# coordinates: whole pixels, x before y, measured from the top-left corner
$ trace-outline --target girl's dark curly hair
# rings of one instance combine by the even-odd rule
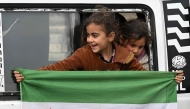
[[[118,29],[116,25],[117,23],[117,21],[115,17],[115,13],[110,11],[109,9],[103,6],[99,6],[95,7],[99,9],[96,9],[99,11],[95,12],[83,22],[82,29],[82,41],[83,45],[87,44],[87,32],[86,27],[91,24],[94,23],[94,24],[102,26],[103,31],[107,34],[105,35],[109,35],[111,32],[115,32],[116,38],[118,35]]]
[[[116,42],[122,45],[124,44],[125,40],[129,40],[130,43],[130,40],[135,40],[133,41],[139,40],[144,37],[145,38],[145,42],[146,44],[144,45],[148,46],[152,41],[152,35],[148,28],[148,25],[144,22],[140,20],[136,19],[132,19],[134,20],[131,20],[127,22],[126,22],[120,27],[119,31],[120,37],[118,37],[116,38]]]

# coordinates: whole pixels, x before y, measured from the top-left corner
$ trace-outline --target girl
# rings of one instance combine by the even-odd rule
[[[134,19],[124,23],[120,28],[119,31],[120,35],[121,36],[116,38],[116,42],[123,46],[127,48],[126,50],[128,51],[128,50],[134,53],[135,58],[139,61],[146,70],[149,70],[148,56],[146,52],[146,50],[151,42],[152,41],[152,37],[149,34],[151,33],[148,31],[148,27],[145,22],[143,22],[137,19]],[[179,70],[175,71],[178,73],[176,77],[175,76],[175,81],[179,84],[182,80],[183,75],[184,75],[182,71],[177,71]]]
[[[117,39],[117,42],[122,45],[128,49],[132,52],[134,53],[135,57],[142,65],[146,70],[149,70],[149,64],[148,60],[149,60],[148,56],[146,52],[146,48],[147,49],[149,44],[150,44],[152,39],[150,35],[149,36],[148,25],[147,27],[146,23],[136,19],[134,19],[124,23],[120,28],[120,39]]]
[[[82,39],[85,45],[74,52],[72,55],[65,59],[53,64],[45,66],[46,67],[40,68],[38,69],[41,70],[92,70],[145,70],[141,65],[134,57],[133,53],[128,50],[122,46],[114,42],[114,37],[118,37],[116,24],[115,13],[110,12],[106,12],[100,11],[102,12],[97,12],[92,14],[89,18],[87,18],[83,25],[82,34],[83,39]],[[16,71],[14,72],[17,82],[21,82],[24,77]]]

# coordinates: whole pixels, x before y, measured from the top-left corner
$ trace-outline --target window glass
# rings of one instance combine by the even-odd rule
[[[74,50],[74,41],[73,43],[75,27],[80,24],[80,17],[78,13],[70,12],[64,12],[60,13],[56,12],[55,13],[39,12],[7,12],[2,14],[2,30],[3,40],[4,62],[5,79],[6,87],[6,91],[11,91],[16,89],[16,85],[12,84],[14,82],[12,78],[10,78],[11,74],[9,70],[14,68],[19,67],[31,69],[36,69],[45,65],[64,59],[70,55]],[[78,36],[79,40],[80,42],[80,36]]]

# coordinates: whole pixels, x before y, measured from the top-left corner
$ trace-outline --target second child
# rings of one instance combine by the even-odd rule
[[[149,70],[149,58],[147,54],[147,50],[149,45],[152,41],[152,37],[148,29],[148,25],[144,22],[141,22],[143,21],[136,19],[134,19],[124,23],[120,28],[119,31],[120,37],[118,37],[115,39],[117,43],[118,43],[123,46],[126,47],[126,51],[128,51],[128,50],[134,53],[134,57],[139,61],[146,70]],[[182,80],[183,75],[184,75],[182,71],[177,71],[179,70],[175,71],[178,73],[176,77],[175,76],[175,81],[179,84]]]
[[[128,49],[132,52],[134,53],[135,57],[142,65],[146,70],[149,70],[149,58],[147,54],[147,49],[152,40],[152,36],[150,36],[150,32],[148,31],[148,27],[146,23],[141,21],[137,19],[134,19],[124,23],[120,28],[119,30],[120,34],[120,39],[117,39],[117,42],[122,45]]]

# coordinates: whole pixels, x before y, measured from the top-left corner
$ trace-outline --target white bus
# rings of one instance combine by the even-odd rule
[[[13,69],[18,67],[31,69],[35,69],[40,67],[57,61],[65,58],[82,45],[80,39],[80,26],[83,20],[89,16],[92,12],[96,11],[94,7],[99,4],[107,7],[117,14],[120,21],[136,18],[143,20],[148,24],[150,30],[155,34],[152,42],[149,46],[149,60],[150,70],[165,71],[183,70],[184,74],[183,81],[176,87],[178,103],[178,109],[189,109],[190,105],[190,34],[189,17],[190,7],[189,9],[190,1],[188,0],[115,0],[103,1],[103,0],[87,2],[86,0],[40,0],[36,1],[30,0],[21,0],[17,1],[13,0],[1,0],[0,3],[0,109],[21,109],[19,86],[15,81],[13,75]]]

